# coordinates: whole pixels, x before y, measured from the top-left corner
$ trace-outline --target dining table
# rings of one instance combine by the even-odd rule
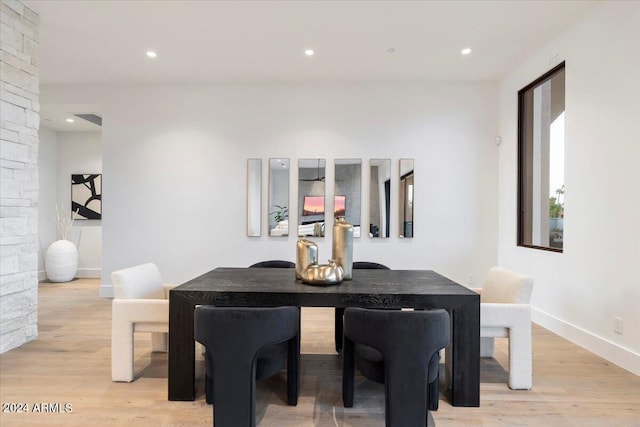
[[[296,279],[294,268],[247,268],[219,267],[192,279],[170,290],[169,303],[168,399],[174,401],[195,400],[195,370],[194,311],[197,305],[270,307],[281,306],[320,307],[354,307],[394,309],[447,309],[451,319],[451,341],[445,352],[445,363],[446,381],[445,396],[453,406],[478,407],[480,392],[480,298],[477,293],[436,272],[429,270],[354,270],[352,279],[338,284],[317,286],[305,284]]]

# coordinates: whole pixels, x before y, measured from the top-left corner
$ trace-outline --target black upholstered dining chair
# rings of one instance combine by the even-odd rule
[[[343,342],[343,325],[344,307],[335,307],[335,324],[334,331],[335,347],[337,352],[340,352],[342,350]],[[353,262],[353,269],[373,269],[390,270],[390,268],[382,264],[374,262],[363,261]]]
[[[195,308],[194,331],[195,339],[205,346],[206,379],[205,390],[207,403],[213,403],[214,427],[256,427],[255,414],[256,380],[266,379],[274,375],[287,365],[287,403],[291,406],[297,405],[299,381],[300,339],[300,309],[296,307],[275,307],[271,308],[259,307],[219,307],[203,305]]]
[[[438,406],[439,351],[450,343],[450,320],[448,312],[444,310],[408,311],[346,308],[344,320],[343,380],[343,401],[345,407],[352,407],[354,399],[354,384],[355,366],[367,378],[373,381],[385,384],[385,413],[386,427],[426,426],[430,410],[436,410]]]
[[[248,268],[295,268],[295,264],[293,262],[281,260],[267,260],[269,261],[264,261],[253,264]]]

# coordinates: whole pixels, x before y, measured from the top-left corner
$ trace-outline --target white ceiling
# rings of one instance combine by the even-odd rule
[[[101,126],[75,116],[75,114],[95,114],[102,117],[100,105],[78,104],[48,104],[44,103],[40,105],[40,126],[52,130],[59,132],[101,132]],[[71,124],[65,120],[71,118],[75,121]]]
[[[596,5],[596,1],[361,1],[234,1],[30,0],[22,2],[40,15],[40,85],[223,82],[374,82],[475,81],[498,80],[539,48]],[[71,125],[64,120],[73,113],[100,113],[100,105],[54,105],[43,103],[41,107],[41,126],[58,131],[99,131],[100,127],[78,118]],[[149,48],[157,51],[158,57],[152,60],[144,55]],[[311,58],[303,55],[306,48],[313,48],[317,53]],[[473,48],[471,55],[463,56],[460,52],[465,47]]]
[[[439,80],[462,81],[497,80],[598,3],[593,1],[323,1],[203,1],[23,0],[24,4],[40,14],[40,84],[207,82],[338,82],[427,81]],[[144,54],[149,49],[157,50],[158,57],[151,61]],[[465,57],[459,53],[463,47],[472,47],[473,53]],[[307,58],[302,52],[307,48],[316,49],[316,55]]]

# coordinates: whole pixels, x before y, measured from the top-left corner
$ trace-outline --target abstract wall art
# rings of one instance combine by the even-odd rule
[[[102,212],[101,199],[102,195],[101,178],[102,174],[72,174],[71,179],[71,197],[72,213],[78,211],[76,219],[81,219],[100,220]]]

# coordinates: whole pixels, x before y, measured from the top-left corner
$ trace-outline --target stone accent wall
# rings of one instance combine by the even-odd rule
[[[38,181],[39,78],[38,74],[39,16],[16,0],[0,0],[1,13],[0,32],[0,166],[1,171],[0,184],[0,354],[37,337],[37,303],[38,283],[37,279]]]

